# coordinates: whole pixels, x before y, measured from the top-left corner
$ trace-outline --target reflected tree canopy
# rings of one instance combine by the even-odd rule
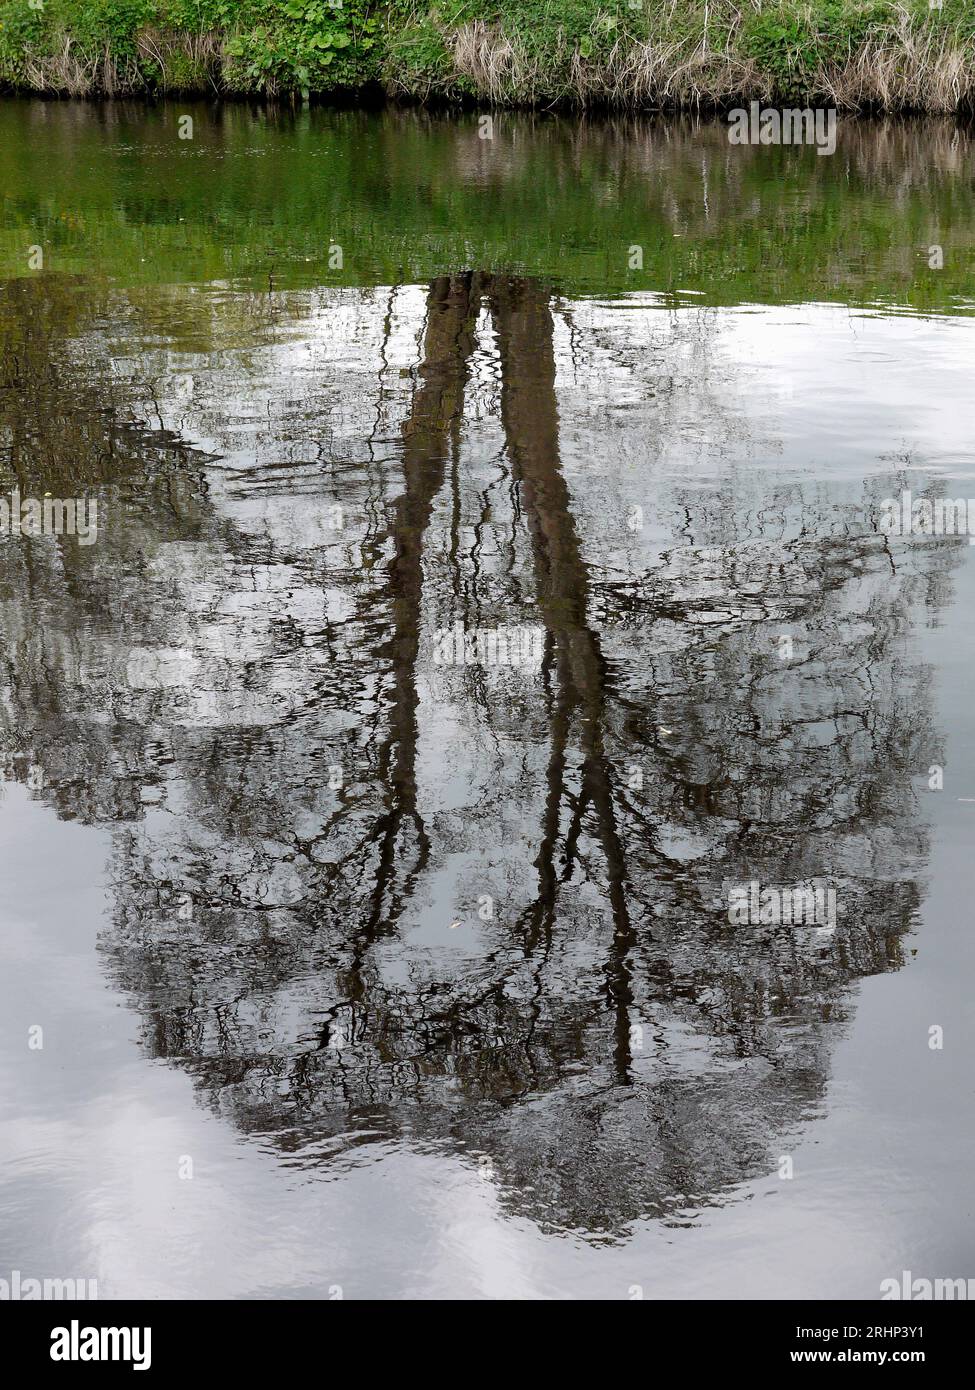
[[[385,360],[394,296],[336,297],[334,323],[348,309],[385,325],[373,377],[351,356],[300,410],[322,449],[259,446],[221,458],[217,384],[195,381],[180,432],[152,391],[154,346],[128,374],[113,369],[103,319],[121,311],[57,276],[5,285],[2,301],[3,468],[10,487],[98,491],[110,521],[104,540],[87,552],[66,539],[0,544],[4,765],[63,817],[112,826],[111,915],[102,940],[105,969],[141,1017],[145,1051],[189,1072],[201,1102],[303,1164],[340,1164],[390,1135],[490,1162],[501,1201],[547,1229],[618,1239],[636,1218],[681,1214],[767,1172],[818,1110],[857,979],[898,968],[919,898],[927,848],[910,780],[937,758],[927,674],[910,649],[911,622],[945,604],[954,552],[950,542],[900,566],[871,527],[837,527],[823,492],[793,482],[760,495],[753,479],[671,487],[665,503],[679,530],[647,563],[621,539],[608,562],[590,543],[607,497],[564,463],[566,440],[585,436],[556,342],[584,352],[574,307],[539,280],[473,272],[434,280],[427,291],[415,368],[393,378]],[[835,933],[728,922],[728,883],[789,884],[815,878],[835,884],[843,909]],[[437,665],[433,634],[457,622],[469,629],[515,623],[544,631],[540,666]],[[662,452],[680,405],[676,367],[662,367],[639,447]],[[359,457],[342,460],[341,412],[365,401],[375,423]],[[800,508],[801,527],[757,525]],[[690,315],[673,332],[692,336],[703,323]]]

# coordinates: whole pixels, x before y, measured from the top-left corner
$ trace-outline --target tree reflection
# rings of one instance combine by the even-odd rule
[[[9,774],[25,777],[63,813],[114,823],[113,917],[102,943],[108,969],[143,1017],[146,1050],[190,1071],[203,1101],[311,1165],[378,1136],[491,1155],[502,1201],[547,1228],[614,1238],[641,1215],[669,1216],[767,1170],[820,1100],[855,979],[899,966],[926,851],[908,781],[932,757],[927,673],[903,656],[913,610],[929,593],[925,576],[893,572],[882,542],[870,534],[822,538],[824,504],[809,498],[799,538],[674,548],[654,570],[595,577],[561,461],[552,294],[535,280],[469,273],[434,281],[427,298],[422,360],[398,448],[399,493],[372,516],[354,557],[298,540],[286,555],[219,516],[202,483],[206,461],[175,440],[123,429],[92,362],[74,361],[55,331],[32,340],[27,366],[12,348],[26,313],[9,302],[4,359],[29,376],[51,420],[72,400],[70,451],[84,477],[100,460],[123,514],[85,587],[71,584],[48,550],[42,565],[8,545],[0,553],[5,638],[3,740]],[[436,549],[436,518],[454,514],[466,397],[489,357],[498,381],[508,499],[485,505],[468,554],[454,525],[447,554]],[[541,672],[438,670],[430,659],[433,628],[482,615],[545,628]],[[834,935],[727,923],[727,882],[794,883],[817,876],[837,884],[846,911]],[[15,421],[12,466],[40,482],[55,442],[37,439],[29,465]],[[156,449],[181,487],[138,490]],[[773,638],[784,621],[798,637],[795,659],[779,660]],[[487,892],[497,913],[478,925],[471,904]],[[942,580],[953,551],[925,552]],[[487,553],[487,526],[509,538]]]

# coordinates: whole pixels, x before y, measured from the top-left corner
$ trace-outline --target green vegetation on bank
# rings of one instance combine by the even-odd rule
[[[252,95],[293,100],[368,87],[415,99],[546,105],[558,102],[628,108],[720,106],[748,99],[821,101],[849,110],[958,112],[975,107],[975,0],[872,0],[534,0],[283,0],[0,0],[0,84],[10,89],[74,96],[164,92]]]

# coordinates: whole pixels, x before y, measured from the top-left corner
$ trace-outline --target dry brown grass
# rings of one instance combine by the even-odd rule
[[[87,54],[76,45],[70,33],[64,31],[59,36],[54,53],[36,56],[29,48],[25,53],[24,70],[26,83],[32,90],[74,96],[87,96],[96,91],[111,95],[136,89],[142,82],[137,66],[128,61],[121,66],[108,47],[98,54]]]
[[[867,40],[842,68],[832,72],[819,69],[816,82],[821,94],[840,109],[856,110],[868,107],[885,111],[920,110],[947,115],[971,103],[975,87],[975,66],[972,54],[947,33],[915,27],[906,8],[898,6],[893,23]]]
[[[217,91],[221,90],[221,79],[226,61],[223,35],[216,32],[198,33],[163,31],[153,27],[145,27],[135,36],[140,55],[158,66],[160,74],[158,85],[164,91],[183,89],[188,79],[194,89],[205,83]]]
[[[662,39],[645,43],[617,41],[601,63],[582,57],[576,45],[567,41],[544,67],[538,58],[505,32],[478,20],[457,30],[450,43],[456,75],[470,80],[484,97],[494,103],[544,104],[551,99],[567,99],[584,106],[604,104],[621,109],[639,109],[651,106],[692,108],[752,97],[771,97],[772,87],[752,62],[688,41]],[[553,91],[553,70],[565,74]]]
[[[136,36],[137,55],[119,56],[106,44],[103,50],[95,54],[83,51],[66,29],[58,34],[53,52],[40,54],[28,47],[24,55],[24,80],[30,90],[73,97],[124,95],[146,90],[149,84],[139,58],[159,67],[159,79],[152,85],[163,91],[199,91],[208,86],[219,92],[224,65],[223,36],[217,33],[192,34],[145,27]]]
[[[774,75],[736,51],[736,31],[741,20],[740,11],[722,10],[722,45],[712,46],[706,21],[701,35],[671,37],[665,21],[658,36],[645,41],[620,40],[598,59],[583,57],[576,42],[560,33],[541,55],[503,25],[473,21],[444,36],[454,69],[440,84],[448,92],[455,81],[465,78],[482,98],[494,104],[545,105],[564,100],[583,107],[603,105],[619,109],[691,109],[726,106],[755,99],[767,102],[783,99]],[[975,106],[975,49],[949,30],[920,24],[904,5],[897,5],[889,20],[839,63],[817,63],[814,54],[796,52],[806,97],[847,111],[924,111],[944,115]],[[393,84],[409,91],[408,77]]]

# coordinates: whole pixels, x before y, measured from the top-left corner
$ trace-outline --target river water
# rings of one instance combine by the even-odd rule
[[[0,536],[0,951],[0,1275],[96,1279],[99,1297],[878,1298],[886,1278],[975,1276],[971,1215],[973,929],[966,874],[975,828],[974,561],[967,534],[886,534],[885,500],[975,497],[975,144],[951,123],[840,123],[836,151],[730,145],[721,122],[495,116],[490,140],[476,116],[8,101],[0,105],[0,496],[96,503],[94,533]],[[734,885],[828,885],[838,907],[830,923],[731,920]],[[470,661],[444,632],[502,632]]]

